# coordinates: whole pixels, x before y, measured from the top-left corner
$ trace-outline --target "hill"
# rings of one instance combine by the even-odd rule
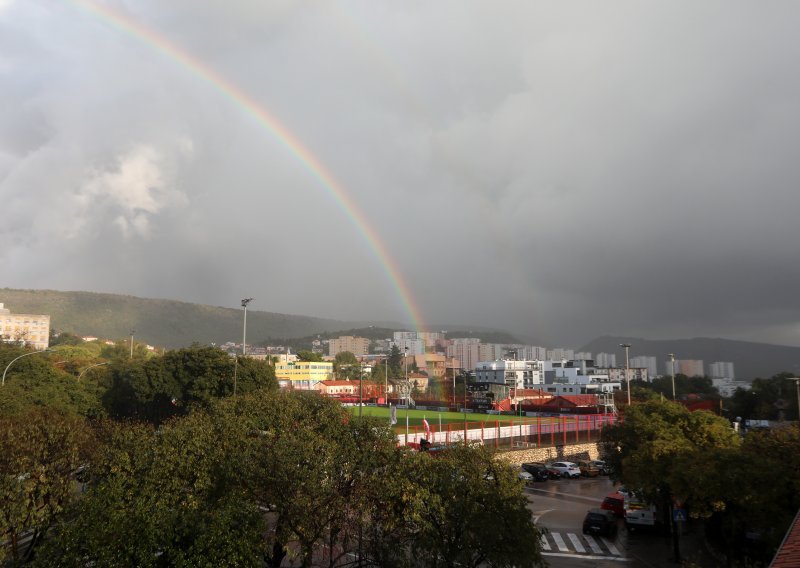
[[[649,340],[638,338],[603,336],[594,340],[579,350],[594,353],[617,353],[617,363],[624,365],[624,352],[619,343],[630,343],[630,357],[641,356],[657,356],[659,373],[664,373],[667,354],[674,352],[676,359],[703,359],[707,373],[710,363],[721,361],[734,362],[736,379],[748,380],[758,377],[766,378],[782,372],[788,372],[800,377],[800,347],[784,346],[715,338],[703,338],[664,340]]]
[[[112,339],[127,338],[133,328],[137,339],[154,345],[172,348],[187,346],[193,342],[208,343],[223,343],[229,341],[241,341],[243,317],[242,309],[217,307],[169,300],[140,298],[131,296],[88,292],[67,292],[48,290],[21,290],[4,288],[0,290],[0,301],[14,313],[50,314],[51,318],[51,329]],[[248,343],[260,343],[271,337],[302,337],[324,332],[363,327],[364,322],[352,322],[258,311],[249,307],[247,321]]]

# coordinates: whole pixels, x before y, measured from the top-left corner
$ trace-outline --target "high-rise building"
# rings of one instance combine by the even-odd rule
[[[702,360],[682,360],[675,360],[676,366],[676,372],[684,375],[688,377],[700,376],[700,377],[704,376],[704,365]]]
[[[480,344],[479,340],[475,342],[462,342],[458,340],[454,340],[452,344],[447,346],[446,351],[447,356],[459,360],[461,364],[461,368],[469,371],[474,370],[477,364],[480,360],[479,353],[479,348]]]
[[[657,360],[655,356],[638,356],[634,357],[631,357],[629,363],[631,367],[647,368],[648,374],[651,379],[657,376]]]
[[[476,380],[480,383],[491,383],[505,385],[512,388],[532,388],[536,385],[540,385],[544,383],[543,363],[540,361],[496,360],[479,362],[476,367]]]
[[[612,368],[616,367],[616,354],[612,353],[598,353],[595,360],[596,367],[601,368]]]
[[[366,338],[351,336],[340,336],[339,338],[329,340],[328,348],[329,348],[329,356],[335,356],[339,353],[344,352],[350,352],[358,357],[367,355],[369,352],[369,348],[370,340]]]
[[[710,364],[709,369],[709,374],[712,379],[726,379],[735,380],[734,369],[734,364],[731,362],[715,362]]]
[[[9,309],[5,308],[3,303],[0,303],[0,338],[5,342],[16,342],[32,346],[39,351],[49,348],[50,316],[38,314],[12,314]]]

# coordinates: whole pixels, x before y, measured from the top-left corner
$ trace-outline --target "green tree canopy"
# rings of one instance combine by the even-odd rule
[[[310,362],[318,362],[323,361],[323,357],[319,354],[312,351],[306,350],[302,350],[297,353],[297,357],[299,361]]]

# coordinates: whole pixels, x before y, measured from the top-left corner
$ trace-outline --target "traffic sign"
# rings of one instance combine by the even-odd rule
[[[677,508],[673,510],[673,521],[678,522],[685,522],[687,519],[687,514],[686,509]]]

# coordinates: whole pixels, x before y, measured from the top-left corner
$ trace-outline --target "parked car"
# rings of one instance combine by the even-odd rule
[[[605,461],[601,460],[593,460],[589,462],[589,463],[594,465],[599,471],[599,475],[608,475],[610,472],[610,467]]]
[[[560,462],[554,462],[549,465],[550,469],[554,470],[560,473],[562,477],[567,478],[577,478],[581,476],[581,471],[579,467],[573,462],[562,461]]]
[[[600,469],[594,465],[594,463],[590,461],[579,461],[577,464],[580,470],[582,475],[586,477],[596,477],[600,475]]]
[[[625,497],[622,493],[616,492],[612,492],[605,497],[601,505],[600,509],[611,511],[616,517],[625,517]]]
[[[518,478],[526,484],[526,485],[533,484],[535,479],[533,475],[525,470],[521,469],[518,473]]]
[[[523,463],[521,467],[522,469],[532,475],[535,481],[544,481],[553,477],[550,474],[546,465],[542,463],[532,462],[530,463]]]
[[[617,521],[615,516],[609,511],[602,509],[590,509],[587,513],[584,519],[582,528],[583,534],[591,534],[605,536],[612,538],[616,537],[617,529]]]

